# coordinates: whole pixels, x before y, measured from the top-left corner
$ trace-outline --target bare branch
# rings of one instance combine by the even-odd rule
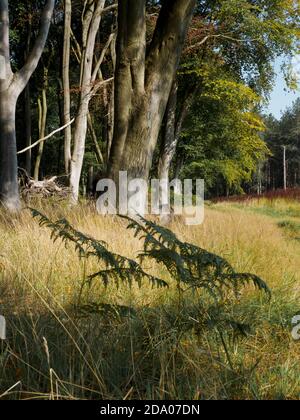
[[[91,96],[92,94],[92,96],[96,94],[99,89],[106,84],[110,83],[110,82],[114,81],[114,77],[112,77],[108,79],[103,81],[101,79],[100,81],[95,83],[92,89]]]
[[[98,160],[101,164],[104,164],[104,160],[103,155],[100,148],[95,131],[93,124],[92,118],[89,112],[88,114],[88,123],[92,139],[94,143],[96,155]]]
[[[19,91],[22,91],[25,87],[36,68],[38,64],[44,49],[47,39],[51,21],[52,16],[55,4],[55,0],[48,0],[45,6],[41,17],[41,21],[39,33],[34,46],[24,66],[20,71],[16,73],[15,77],[15,81],[19,87]]]
[[[92,78],[92,82],[94,82],[95,81],[99,70],[102,64],[106,54],[115,36],[115,33],[111,33],[107,42],[102,50],[101,54],[98,61],[97,62],[95,68],[93,72]]]
[[[40,139],[30,146],[22,150],[17,153],[18,155],[21,154],[25,153],[27,151],[32,149],[41,143],[52,137],[56,134],[64,130],[68,127],[74,123],[75,119],[74,117],[72,120],[62,127],[58,128],[48,135],[47,136]]]
[[[77,60],[79,64],[82,56],[82,53],[80,45],[77,40],[75,35],[72,29],[71,30],[71,37],[75,46],[73,47],[73,51]]]
[[[114,4],[103,9],[103,13],[107,13],[111,11],[119,9],[118,8],[118,4],[116,4],[118,3]]]
[[[224,34],[217,34],[213,35],[209,35],[205,36],[202,40],[194,44],[187,47],[185,51],[189,51],[196,48],[201,46],[210,39],[214,39],[221,38],[226,39],[235,43],[240,43],[249,42],[246,40],[244,40],[232,37],[232,36]],[[258,38],[254,38],[250,41],[253,42],[255,42],[261,40]]]

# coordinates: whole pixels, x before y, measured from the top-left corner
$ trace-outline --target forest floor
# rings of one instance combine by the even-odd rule
[[[205,223],[197,227],[186,227],[180,219],[174,221],[171,228],[180,238],[224,257],[240,272],[251,272],[263,278],[272,290],[272,297],[270,301],[261,293],[249,287],[242,292],[238,303],[232,307],[232,316],[251,324],[251,329],[247,337],[220,340],[215,332],[207,330],[198,333],[196,328],[187,332],[181,331],[170,320],[179,311],[175,286],[168,289],[154,289],[146,284],[140,289],[136,285],[131,288],[96,285],[86,291],[83,299],[135,308],[135,313],[124,316],[112,306],[104,306],[101,314],[79,316],[74,310],[86,273],[98,268],[95,261],[80,261],[73,247],[52,241],[48,229],[40,227],[27,210],[14,220],[0,213],[0,315],[5,315],[7,322],[7,340],[0,342],[0,398],[43,399],[200,399],[300,399],[300,342],[292,338],[292,319],[300,310],[300,202],[295,200],[265,199],[238,203],[209,203],[206,208]],[[41,209],[54,221],[63,215],[79,230],[107,242],[113,251],[133,258],[141,248],[141,243],[126,230],[126,222],[116,217],[104,218],[96,214],[91,205],[83,205],[73,211],[62,205],[55,207],[48,204]],[[162,267],[147,265],[146,270],[170,280]]]

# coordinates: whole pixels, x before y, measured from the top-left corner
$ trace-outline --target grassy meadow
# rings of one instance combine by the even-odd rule
[[[238,301],[233,303],[231,309],[233,318],[250,324],[248,335],[236,336],[225,331],[222,335],[213,329],[198,329],[201,319],[197,319],[185,304],[179,305],[176,287],[163,267],[149,263],[144,264],[146,270],[170,283],[170,289],[155,289],[145,282],[141,288],[111,285],[106,288],[98,281],[83,291],[81,287],[87,273],[97,269],[97,263],[91,259],[82,261],[78,257],[72,245],[66,246],[59,241],[53,242],[48,229],[40,226],[27,209],[15,218],[0,214],[0,315],[5,315],[7,322],[7,340],[0,342],[0,399],[39,399],[288,399],[300,399],[300,342],[293,341],[291,319],[300,309],[300,201],[280,198],[272,200],[266,199],[235,203],[207,203],[204,225],[195,227],[186,227],[181,219],[175,219],[170,227],[180,238],[226,258],[240,272],[251,272],[264,279],[272,290],[272,300],[250,286],[241,291]],[[80,231],[107,242],[111,250],[134,259],[143,244],[126,229],[126,221],[112,216],[107,218],[97,215],[92,205],[84,204],[72,211],[63,204],[40,206],[41,211],[53,220],[64,216]],[[98,314],[79,312],[76,308],[79,298],[86,303],[95,302],[103,304]],[[186,330],[176,321],[179,315],[195,326]],[[197,305],[197,296],[190,293],[187,300]],[[123,313],[121,307],[133,309]]]

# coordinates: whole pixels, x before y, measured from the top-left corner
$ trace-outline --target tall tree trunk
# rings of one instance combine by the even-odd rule
[[[284,190],[287,190],[287,166],[286,153],[287,147],[285,146],[283,146],[283,186]]]
[[[47,115],[48,111],[47,102],[47,98],[48,76],[48,71],[45,67],[44,72],[44,85],[42,91],[41,98],[38,98],[39,118],[39,138],[41,139],[45,137],[46,135]],[[40,167],[43,154],[44,150],[44,142],[40,142],[38,152],[36,159],[34,171],[34,180],[37,181],[39,180]]]
[[[158,176],[160,180],[164,179],[169,180],[169,174],[171,162],[173,158],[176,151],[176,146],[175,142],[176,134],[176,118],[177,100],[177,96],[178,86],[176,80],[172,87],[167,107],[166,116],[166,124],[163,133],[162,149],[160,155],[158,170]]]
[[[179,109],[178,110],[177,97],[178,86],[176,81],[174,81],[170,94],[166,114],[166,126],[163,135],[162,149],[161,152],[158,169],[158,175],[160,180],[169,180],[171,164],[175,156],[184,121],[192,104],[195,92],[187,92]]]
[[[63,88],[62,80],[59,77],[57,80],[57,102],[59,111],[60,123],[60,127],[64,126],[64,107]],[[57,174],[61,174],[62,168],[62,164],[64,167],[64,159],[62,163],[62,161],[61,157],[64,152],[63,145],[64,147],[64,141],[65,140],[60,137],[58,145],[57,166],[57,171],[56,169]]]
[[[99,145],[96,133],[94,127],[91,115],[90,116],[90,112],[88,115],[88,125],[90,133],[91,136],[94,144],[95,152],[96,157],[99,164],[104,164],[104,160],[103,155],[101,151],[100,145]]]
[[[4,93],[1,92],[0,97],[0,201],[8,210],[13,212],[18,210],[20,208],[19,191],[17,177],[18,168],[15,123],[16,102],[17,100],[9,89]]]
[[[146,54],[146,0],[119,0],[117,52],[117,65],[115,79],[115,121],[113,145],[110,156],[109,176],[117,181],[119,170],[126,170],[129,178],[148,178],[156,145],[169,97],[173,81],[177,70],[189,24],[191,20],[196,0],[165,0],[162,5],[156,28],[148,51]]]
[[[114,126],[115,116],[114,112],[115,108],[115,83],[113,80],[110,98],[108,107],[108,111],[107,122],[108,126],[107,131],[108,129],[108,134],[106,154],[106,166],[108,170],[108,168],[110,156],[113,140],[114,132]],[[115,75],[116,69],[116,37],[114,37],[110,49],[111,57],[113,65],[113,71]]]
[[[87,119],[89,108],[89,104],[87,100],[83,100],[80,105],[75,123],[74,134],[74,147],[73,151],[71,164],[70,185],[72,189],[72,200],[75,204],[78,200],[79,196],[79,190],[81,174],[83,163],[85,148],[85,144],[88,124],[87,123]]]
[[[71,119],[71,107],[70,84],[70,54],[71,34],[72,12],[72,7],[71,0],[65,0],[64,4],[65,8],[64,14],[65,18],[64,23],[64,37],[63,56],[62,73],[63,85],[64,107],[64,125],[68,124]],[[72,133],[71,126],[68,126],[65,131],[64,148],[65,171],[67,175],[70,173],[71,155],[71,149]]]
[[[25,89],[25,121],[26,143],[26,147],[30,147],[32,143],[32,131],[31,110],[31,97],[30,88],[29,84],[28,84]],[[30,148],[26,153],[26,163],[25,165],[26,171],[29,177],[31,176],[32,158],[32,153]]]
[[[30,84],[28,83],[25,89],[25,127],[26,143],[26,147],[30,147],[32,142],[32,132],[31,109],[31,99]],[[26,44],[26,48],[24,57],[26,61],[30,53],[31,40],[32,34],[32,14],[30,14],[28,25],[28,32]],[[26,163],[25,165],[26,171],[29,177],[31,176],[32,158],[32,152],[30,148],[26,153]]]
[[[97,82],[97,77],[107,51],[113,39],[112,34],[109,38],[95,66],[93,66],[94,60],[94,52],[97,33],[101,22],[102,14],[104,10],[105,0],[98,0],[94,2],[89,0],[83,20],[83,46],[81,55],[80,98],[74,130],[74,143],[71,162],[70,184],[72,191],[72,202],[77,203],[79,196],[79,191],[80,181],[83,164],[88,123],[89,104],[92,97],[102,85],[108,82],[101,80]]]
[[[15,121],[16,103],[19,96],[26,86],[30,78],[37,66],[45,46],[49,30],[52,15],[55,3],[55,0],[48,0],[42,14],[40,30],[34,46],[26,61],[25,65],[17,73],[13,74],[10,63],[9,30],[8,0],[0,0],[0,200],[1,204],[11,211],[18,211],[20,207],[20,203],[18,183],[18,172]]]

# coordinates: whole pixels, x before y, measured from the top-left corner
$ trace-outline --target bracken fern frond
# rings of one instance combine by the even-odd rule
[[[167,228],[159,226],[153,222],[140,217],[140,222],[127,217],[123,217],[129,221],[128,229],[133,229],[137,237],[144,240],[144,247],[143,251],[140,255],[141,260],[147,259],[151,259],[165,266],[172,278],[176,280],[181,287],[207,290],[212,297],[217,298],[223,298],[224,290],[232,290],[237,293],[240,286],[252,283],[256,288],[270,296],[271,293],[266,283],[261,279],[253,274],[243,273],[237,273],[227,260],[219,256],[194,245],[180,241],[174,233]]]
[[[137,262],[133,260],[109,251],[108,246],[104,241],[97,240],[78,231],[65,219],[61,219],[57,221],[53,222],[40,212],[34,209],[30,209],[34,218],[39,219],[39,225],[47,228],[51,230],[51,237],[54,241],[61,240],[65,245],[72,243],[80,258],[88,258],[93,257],[97,259],[99,263],[104,264],[105,268],[89,275],[85,281],[89,285],[97,278],[101,280],[106,287],[113,281],[115,285],[125,284],[131,287],[134,281],[141,288],[143,280],[148,280],[153,287],[167,287],[168,285],[165,281],[146,273]]]

